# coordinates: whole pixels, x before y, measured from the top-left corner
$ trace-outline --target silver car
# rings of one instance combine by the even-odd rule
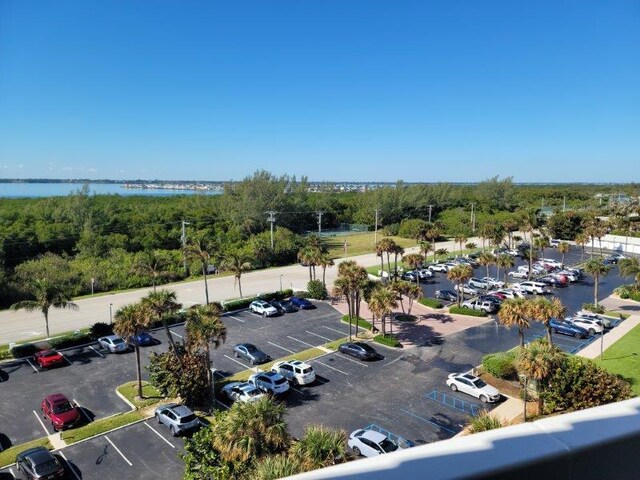
[[[275,395],[283,394],[290,389],[289,384],[285,378],[277,372],[270,371],[268,372],[263,372],[251,375],[248,379],[248,382],[261,390],[261,391]]]
[[[247,382],[233,382],[226,385],[222,388],[222,391],[227,398],[235,402],[251,403],[260,399],[265,396],[263,392],[253,385]]]
[[[187,407],[180,404],[173,403],[159,406],[155,411],[155,417],[159,423],[168,426],[172,436],[176,436],[186,432],[194,430],[202,426],[202,423],[198,417]]]
[[[129,345],[120,337],[116,335],[108,335],[110,336],[100,337],[97,341],[99,346],[107,350],[112,353],[124,352],[129,350]]]

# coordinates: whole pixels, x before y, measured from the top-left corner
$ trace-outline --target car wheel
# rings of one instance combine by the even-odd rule
[[[299,382],[296,377],[292,380],[292,384],[294,387],[298,387],[299,386]]]
[[[51,421],[52,428],[54,432],[57,432],[58,431],[54,423],[52,422]]]
[[[265,311],[264,313],[263,311],[262,316],[265,317],[267,316]]]
[[[450,386],[451,390],[455,392],[459,389],[458,388],[453,382]]]
[[[555,334],[557,333],[557,330],[554,328],[552,328],[551,331],[554,335]]]
[[[235,358],[239,358],[239,356],[240,356],[238,352],[234,352],[234,354]]]
[[[487,403],[488,399],[485,395],[482,395],[478,398],[480,399],[482,403]]]
[[[251,359],[250,362],[251,365],[254,365],[255,364],[255,360],[253,359]]]
[[[578,339],[582,338],[582,334],[578,332],[574,334],[574,337]]]
[[[157,419],[158,424],[161,424],[162,423],[160,417],[158,413],[155,414],[156,421]]]
[[[488,313],[486,309],[484,308],[482,308],[481,311],[486,314]]]
[[[353,446],[355,447],[352,447],[353,452],[355,456],[361,456],[361,452],[359,448],[357,446]]]
[[[172,425],[170,428],[170,432],[173,437],[177,436],[177,434],[174,427]]]
[[[589,334],[591,335],[595,335],[595,333],[596,333],[594,329],[589,329]]]

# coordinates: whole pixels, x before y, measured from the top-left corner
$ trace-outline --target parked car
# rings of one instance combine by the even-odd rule
[[[400,278],[405,281],[413,282],[413,283],[417,282],[419,277],[417,275],[414,271],[409,271],[402,273],[402,274]]]
[[[280,313],[293,313],[298,311],[298,308],[294,306],[291,302],[286,300],[278,301],[275,300],[270,302],[271,306],[272,306]]]
[[[431,270],[422,268],[424,269],[420,269],[416,270],[417,273],[420,280],[423,281],[429,280],[434,278],[435,276],[433,272]]]
[[[265,394],[259,389],[253,385],[247,382],[232,382],[225,385],[222,389],[223,394],[230,400],[234,402],[239,402],[248,403],[256,401],[265,396]]]
[[[604,331],[604,327],[602,323],[598,320],[590,319],[579,317],[566,317],[565,320],[579,327],[586,329],[590,335],[594,335],[597,333],[601,333]]]
[[[452,373],[448,375],[446,383],[453,391],[459,391],[473,396],[479,399],[484,403],[500,401],[501,395],[497,389],[487,384],[480,378],[470,374]]]
[[[15,461],[17,470],[20,474],[28,479],[44,479],[49,480],[65,478],[65,469],[57,457],[44,447],[35,447],[24,451],[18,454]]]
[[[547,286],[543,283],[538,282],[534,281],[525,281],[518,284],[514,285],[514,287],[518,286],[519,289],[524,291],[530,294],[537,294],[541,295],[547,293],[551,293]]]
[[[489,289],[489,284],[485,281],[481,279],[474,277],[473,277],[469,279],[468,284],[471,287],[479,289],[485,289],[483,290]]]
[[[195,430],[201,427],[202,423],[198,417],[185,405],[174,403],[158,406],[155,411],[155,418],[157,419],[158,423],[166,425],[169,429],[172,436],[177,436],[184,433]]]
[[[476,298],[479,300],[492,303],[496,309],[496,310],[499,309],[503,302],[503,299],[494,295],[493,293],[489,293],[491,294],[482,295]]]
[[[551,319],[549,322],[549,326],[552,332],[576,337],[577,338],[586,338],[589,336],[589,332],[586,329],[568,322],[555,319]]]
[[[566,283],[563,283],[560,279],[556,277],[551,275],[547,275],[538,279],[540,281],[539,282],[543,283],[548,286],[555,287],[562,287],[566,286]]]
[[[262,300],[257,300],[250,303],[249,308],[251,312],[260,315],[264,317],[278,315],[278,310],[267,302]]]
[[[272,371],[278,373],[284,377],[295,386],[300,385],[307,385],[311,384],[315,381],[316,375],[314,369],[310,364],[297,360],[290,360],[288,361],[276,362],[272,367]]]
[[[65,363],[65,360],[62,354],[55,350],[44,350],[38,352],[34,355],[35,361],[39,366],[41,368],[49,368],[60,365]]]
[[[601,322],[605,329],[612,327],[613,322],[615,319],[611,317],[606,316],[593,313],[589,311],[583,310],[579,310],[574,317],[577,317],[594,320]]]
[[[65,395],[57,393],[49,395],[42,400],[41,405],[41,410],[44,417],[51,421],[54,431],[62,430],[76,426],[80,422],[81,418],[78,407],[73,403],[69,401]]]
[[[264,392],[274,395],[282,394],[289,390],[289,384],[285,378],[277,372],[270,371],[268,372],[262,372],[251,375],[248,379],[248,382],[252,384]]]
[[[146,331],[140,331],[137,335],[129,337],[126,342],[131,346],[137,345],[140,346],[149,346],[154,344],[155,342],[154,338]]]
[[[501,302],[509,298],[503,293],[499,291],[491,291],[493,292],[489,292],[486,296],[490,298],[496,298],[500,300]]]
[[[435,293],[435,298],[447,301],[453,302],[457,301],[457,295],[455,291],[449,290],[437,290]]]
[[[361,360],[371,360],[381,358],[381,355],[372,347],[368,344],[363,342],[345,342],[340,345],[338,350],[342,353],[352,356]]]
[[[549,258],[542,258],[538,260],[540,261],[539,262],[550,265],[557,268],[563,268],[564,265],[561,261]]]
[[[384,434],[371,430],[356,430],[349,435],[348,445],[356,456],[372,457],[392,452],[398,449],[398,445],[388,439]]]
[[[603,263],[611,265],[612,264],[614,265],[618,263],[618,257],[613,255],[609,255],[602,258]]]
[[[465,284],[461,284],[461,285],[456,284],[453,288],[457,291],[461,291],[465,294],[472,295],[478,295],[479,291],[476,289],[470,286]]]
[[[234,346],[234,353],[237,359],[239,357],[248,361],[252,364],[258,364],[265,363],[271,361],[271,357],[257,348],[255,345],[247,343],[242,343]]]
[[[555,273],[555,275],[561,275],[565,277],[566,277],[567,281],[572,283],[577,281],[579,279],[579,275],[578,275],[573,271],[565,269],[564,270],[560,270]]]
[[[111,353],[119,353],[124,352],[129,350],[129,345],[120,337],[116,335],[111,335],[107,336],[101,337],[97,340],[99,346],[107,350]]]
[[[444,273],[448,272],[449,267],[446,265],[442,263],[439,263],[428,266],[430,267],[427,268],[433,272],[439,272]]]
[[[550,247],[554,248],[558,247],[561,242],[560,240],[556,239],[550,239],[549,244]]]
[[[308,300],[304,298],[298,297],[290,297],[290,302],[296,307],[300,309],[311,309],[316,307]]]
[[[469,300],[462,303],[462,307],[465,307],[473,310],[477,310],[482,311],[486,313],[493,313],[497,311],[496,305],[490,301],[486,300],[475,299]]]
[[[515,278],[520,278],[524,279],[528,278],[528,274],[526,271],[518,270],[516,271],[512,271],[508,272],[508,275]]]
[[[505,284],[504,282],[497,279],[495,279],[491,277],[483,277],[481,280],[488,284],[490,289],[491,288],[502,288],[506,285]]]
[[[505,299],[523,298],[525,296],[520,292],[510,288],[508,289],[502,289],[495,292],[493,293],[498,293],[503,295],[507,298]]]

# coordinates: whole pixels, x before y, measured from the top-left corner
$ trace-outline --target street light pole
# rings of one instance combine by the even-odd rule
[[[282,282],[283,274],[280,274],[280,292],[284,291],[283,290],[282,286]]]
[[[113,322],[112,319],[112,305],[114,304],[110,303],[109,306],[109,312],[110,324],[111,326]]]

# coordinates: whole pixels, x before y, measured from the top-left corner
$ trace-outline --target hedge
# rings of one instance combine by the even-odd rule
[[[227,312],[241,309],[248,308],[251,302],[258,300],[264,300],[268,301],[273,300],[280,300],[293,294],[292,289],[286,289],[286,290],[267,293],[256,296],[239,299],[224,301],[221,306],[223,311]]]
[[[104,322],[98,322],[91,325],[89,332],[92,338],[96,339],[104,336],[113,335],[113,329],[112,325]]]
[[[11,349],[11,353],[14,358],[21,358],[33,356],[38,350],[35,344],[27,343],[25,344],[16,345]]]
[[[307,285],[307,289],[310,299],[325,300],[328,295],[327,290],[324,284],[319,280],[310,280]]]
[[[516,351],[511,351],[507,352],[501,352],[485,355],[482,360],[482,364],[485,370],[492,375],[498,378],[509,379],[515,378],[517,371],[515,364],[516,355]]]
[[[419,298],[419,303],[426,306],[431,308],[438,309],[443,308],[443,305],[441,301],[437,299],[431,298],[421,298],[420,300]]]
[[[471,316],[478,317],[486,317],[487,313],[480,310],[475,310],[465,307],[460,307],[454,306],[456,307],[450,307],[449,313],[454,314],[458,314]]]
[[[381,334],[374,336],[373,341],[390,347],[401,348],[404,346],[397,340],[394,334],[386,334],[384,335]]]
[[[89,334],[85,333],[81,333],[79,334],[72,334],[54,338],[50,339],[48,342],[51,348],[56,349],[62,349],[94,342],[92,338]]]

